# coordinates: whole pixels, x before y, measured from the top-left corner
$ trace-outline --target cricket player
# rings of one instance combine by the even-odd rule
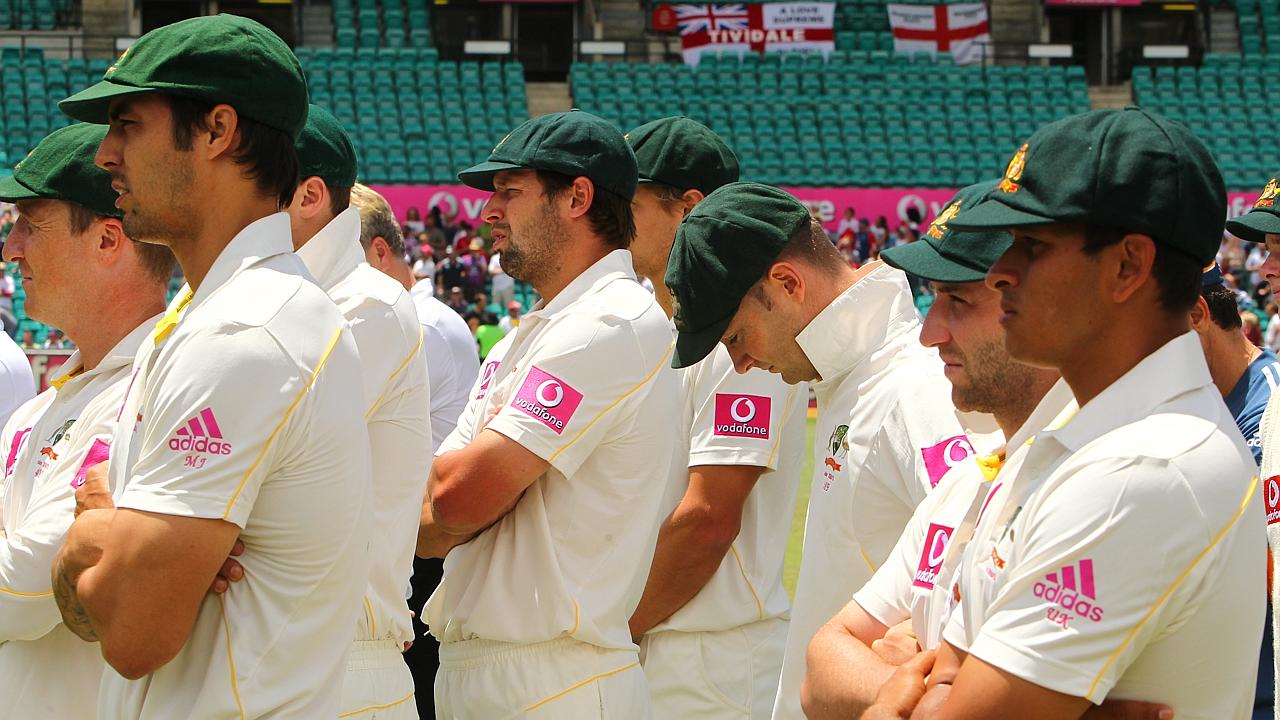
[[[1280,533],[1275,526],[1280,520],[1280,441],[1276,440],[1277,421],[1273,420],[1275,403],[1269,400],[1259,427],[1259,435],[1256,439],[1246,432],[1246,439],[1256,456],[1260,450],[1264,505],[1269,545],[1268,577],[1270,581],[1268,609],[1269,622],[1264,637],[1255,702],[1254,718],[1273,717],[1280,720],[1280,710],[1275,707],[1275,688],[1280,676],[1275,663],[1275,624],[1274,607],[1277,601],[1274,581],[1276,556],[1280,551]],[[1276,202],[1280,192],[1279,172],[1265,186],[1249,212],[1227,222],[1226,229],[1243,240],[1265,244],[1269,255],[1258,271],[1275,288],[1280,282],[1280,220],[1277,216]],[[1250,382],[1251,396],[1261,391]]]
[[[462,720],[518,716],[528,718],[649,718],[649,694],[628,624],[644,589],[673,463],[685,463],[669,424],[679,415],[679,377],[666,371],[673,346],[668,318],[637,281],[628,249],[635,232],[631,204],[637,181],[636,159],[621,133],[594,115],[572,110],[528,120],[500,142],[486,161],[459,174],[464,183],[493,192],[483,211],[508,274],[531,284],[543,299],[489,354],[495,369],[482,373],[457,428],[441,447],[432,468],[417,551],[420,556],[447,555],[443,580],[423,610],[426,623],[442,644],[436,684],[437,717]]]
[[[79,514],[54,564],[54,590],[65,624],[82,639],[98,641],[107,664],[99,694],[98,715],[111,718],[239,717],[336,718],[354,621],[366,590],[372,487],[362,368],[347,322],[293,252],[287,206],[299,181],[294,141],[307,121],[306,85],[297,60],[279,37],[255,21],[220,14],[187,20],[152,31],[140,38],[97,84],[60,103],[72,117],[111,125],[96,158],[111,174],[126,235],[172,248],[189,282],[141,346],[112,441],[108,480],[114,497]],[[207,592],[239,537],[244,578],[221,594]]]
[[[920,322],[903,272],[876,261],[852,271],[798,199],[774,187],[738,182],[716,190],[692,211],[677,232],[665,280],[675,299],[675,322],[679,330],[674,365],[681,368],[700,361],[722,341],[740,373],[758,367],[780,375],[787,382],[813,381],[819,413],[815,434],[815,470],[806,525],[806,538],[774,718],[802,718],[800,687],[805,671],[805,649],[816,630],[839,611],[889,554],[916,507],[949,468],[974,454],[950,398],[950,389],[935,351],[919,344]]]
[[[424,333],[423,343],[430,381],[432,453],[454,429],[478,376],[479,361],[475,341],[465,320],[431,293],[429,278],[416,282],[406,259],[402,231],[391,207],[381,195],[358,182],[351,192],[351,203],[361,214],[361,243],[368,263],[408,288]],[[408,606],[415,613],[412,622],[415,641],[403,656],[412,674],[418,711],[421,718],[434,718],[434,680],[438,662],[438,644],[417,615],[440,581],[443,570],[442,559],[414,557]]]
[[[24,352],[7,333],[0,332],[0,423],[5,423],[18,407],[35,396],[36,387],[31,365]]]
[[[959,212],[949,223],[959,230],[1013,230],[1014,243],[987,272],[987,284],[1001,293],[1002,322],[1008,353],[1022,362],[1058,369],[1081,407],[1076,414],[1038,433],[1007,461],[1000,475],[1012,478],[1012,491],[998,494],[982,513],[958,571],[959,612],[952,612],[936,657],[926,652],[898,668],[864,718],[905,717],[1077,718],[1108,697],[1164,703],[1179,718],[1246,718],[1250,716],[1264,611],[1262,525],[1256,468],[1211,376],[1200,343],[1189,327],[1204,267],[1217,253],[1227,206],[1223,181],[1206,148],[1187,128],[1135,107],[1076,115],[1040,128],[1015,154],[1001,183],[985,202]]]
[[[311,104],[305,126],[296,142],[301,178],[289,208],[294,248],[312,275],[347,318],[364,369],[364,411],[372,453],[373,515],[376,531],[368,549],[369,584],[356,620],[355,635],[343,687],[342,716],[372,712],[374,718],[417,718],[413,679],[401,656],[414,637],[404,594],[411,572],[419,516],[430,465],[430,397],[421,326],[411,298],[403,287],[366,263],[361,244],[360,210],[350,206],[351,190],[357,178],[357,160],[351,140],[339,121],[324,108]]]
[[[757,368],[738,375],[727,351],[719,345],[705,360],[679,371],[682,386],[681,447],[688,459],[672,484],[674,507],[663,523],[644,595],[630,621],[632,636],[637,639],[657,718],[769,718],[775,701],[791,603],[782,583],[782,570],[805,447],[805,423],[808,401],[808,384],[788,385],[778,376]],[[730,148],[711,130],[689,118],[669,117],[640,126],[626,135],[638,161],[640,182],[634,203],[638,235],[632,249],[637,273],[653,280],[657,301],[670,317],[673,297],[662,281],[678,223],[710,192],[738,178],[738,163]]]
[[[97,647],[80,641],[62,624],[50,582],[50,566],[74,518],[76,490],[89,468],[110,458],[112,436],[137,351],[164,310],[167,283],[174,266],[173,254],[163,246],[134,242],[123,232],[109,174],[93,163],[106,127],[80,123],[52,132],[0,184],[0,200],[17,203],[19,215],[4,247],[4,260],[15,263],[24,277],[29,315],[63,330],[78,348],[53,377],[50,388],[21,406],[0,435],[4,464],[0,519],[0,716],[11,718],[95,718],[98,685],[105,666]]]
[[[922,325],[920,343],[938,350],[957,410],[988,412],[996,418],[1008,442],[989,456],[956,464],[917,508],[889,558],[850,602],[815,635],[808,652],[808,669],[801,695],[805,713],[812,720],[855,717],[872,704],[880,687],[900,662],[915,655],[918,647],[933,649],[941,642],[941,631],[953,607],[951,588],[958,559],[986,498],[1004,485],[999,469],[1008,447],[1016,448],[1074,401],[1054,370],[1031,367],[1012,360],[1004,349],[998,293],[984,286],[985,271],[1012,242],[1007,232],[961,232],[948,226],[948,219],[961,209],[979,202],[995,187],[995,181],[967,187],[951,200],[917,242],[887,250],[880,256],[886,263],[930,282],[936,298]],[[904,649],[890,636],[890,629],[910,621]]]

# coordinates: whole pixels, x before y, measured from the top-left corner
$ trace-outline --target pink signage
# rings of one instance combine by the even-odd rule
[[[885,217],[891,230],[907,219],[907,208],[916,207],[924,224],[933,219],[954,195],[955,190],[932,188],[823,188],[795,187],[786,189],[817,212],[827,230],[836,230],[846,208],[854,208],[856,218],[865,218],[873,224],[880,215]],[[454,214],[479,226],[483,206],[490,193],[459,185],[373,186],[387,199],[402,222],[408,207],[416,207],[424,216],[430,208],[438,206],[447,217]],[[1249,210],[1257,196],[1257,191],[1228,193],[1228,217],[1244,214]]]

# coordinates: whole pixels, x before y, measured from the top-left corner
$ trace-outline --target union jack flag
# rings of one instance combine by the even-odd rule
[[[749,15],[745,4],[707,5],[694,5],[678,4],[674,6],[677,14],[677,24],[681,35],[686,35],[713,30],[741,30],[749,28]]]

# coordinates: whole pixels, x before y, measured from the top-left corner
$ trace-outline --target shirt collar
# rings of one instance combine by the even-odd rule
[[[1054,439],[1071,452],[1076,452],[1093,440],[1113,430],[1148,416],[1158,407],[1187,392],[1213,385],[1199,340],[1192,330],[1170,341],[1137,364],[1084,406],[1060,428],[1043,432],[1041,436]]]
[[[826,307],[798,334],[796,341],[824,381],[840,376],[858,365],[869,355],[882,347],[891,339],[917,326],[919,321],[905,273],[885,264],[859,279]]]
[[[540,301],[533,309],[522,316],[522,320],[530,318],[542,319],[551,317],[572,304],[580,298],[593,293],[607,281],[622,277],[636,281],[630,251],[618,249],[611,252],[589,267],[572,281],[550,302]]]
[[[1055,420],[1061,422],[1060,418],[1070,417],[1076,410],[1075,400],[1071,390],[1064,380],[1059,379],[1044,396],[1021,427],[1010,437],[1005,447],[1011,449],[1016,449],[1042,430],[1055,425]]]
[[[291,229],[288,213],[279,212],[255,221],[244,228],[233,238],[217,257],[189,304],[188,311],[201,303],[241,270],[265,258],[280,254],[292,252]]]
[[[348,275],[365,260],[359,241],[361,229],[359,212],[355,207],[349,207],[336,216],[298,250],[297,254],[321,287],[327,291]]]
[[[82,362],[80,350],[75,350],[65,363],[59,368],[48,383],[59,390],[74,380],[83,381],[102,373],[109,372],[134,362],[138,352],[156,324],[163,315],[159,313],[143,322],[118,342],[91,371],[82,372]]]

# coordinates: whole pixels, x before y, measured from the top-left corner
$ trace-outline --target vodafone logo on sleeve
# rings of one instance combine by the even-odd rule
[[[511,405],[541,422],[557,434],[561,434],[583,399],[583,395],[566,383],[535,366],[531,368],[523,384]]]
[[[958,435],[944,440],[930,447],[920,449],[930,483],[931,488],[935,487],[945,474],[953,468],[975,455],[975,451],[965,435]]]
[[[717,393],[715,397],[714,434],[719,436],[748,437],[768,440],[770,435],[771,398],[766,396],[726,393]]]
[[[1263,487],[1266,518],[1267,525],[1275,524],[1280,521],[1280,476],[1274,476],[1267,479]]]
[[[929,590],[933,589],[939,571],[944,561],[951,537],[954,532],[953,528],[934,523],[930,523],[926,533],[919,563],[913,582],[913,586]]]
[[[480,384],[476,395],[474,399],[479,400],[484,398],[488,391],[499,364],[498,360],[486,363],[482,371]]]

